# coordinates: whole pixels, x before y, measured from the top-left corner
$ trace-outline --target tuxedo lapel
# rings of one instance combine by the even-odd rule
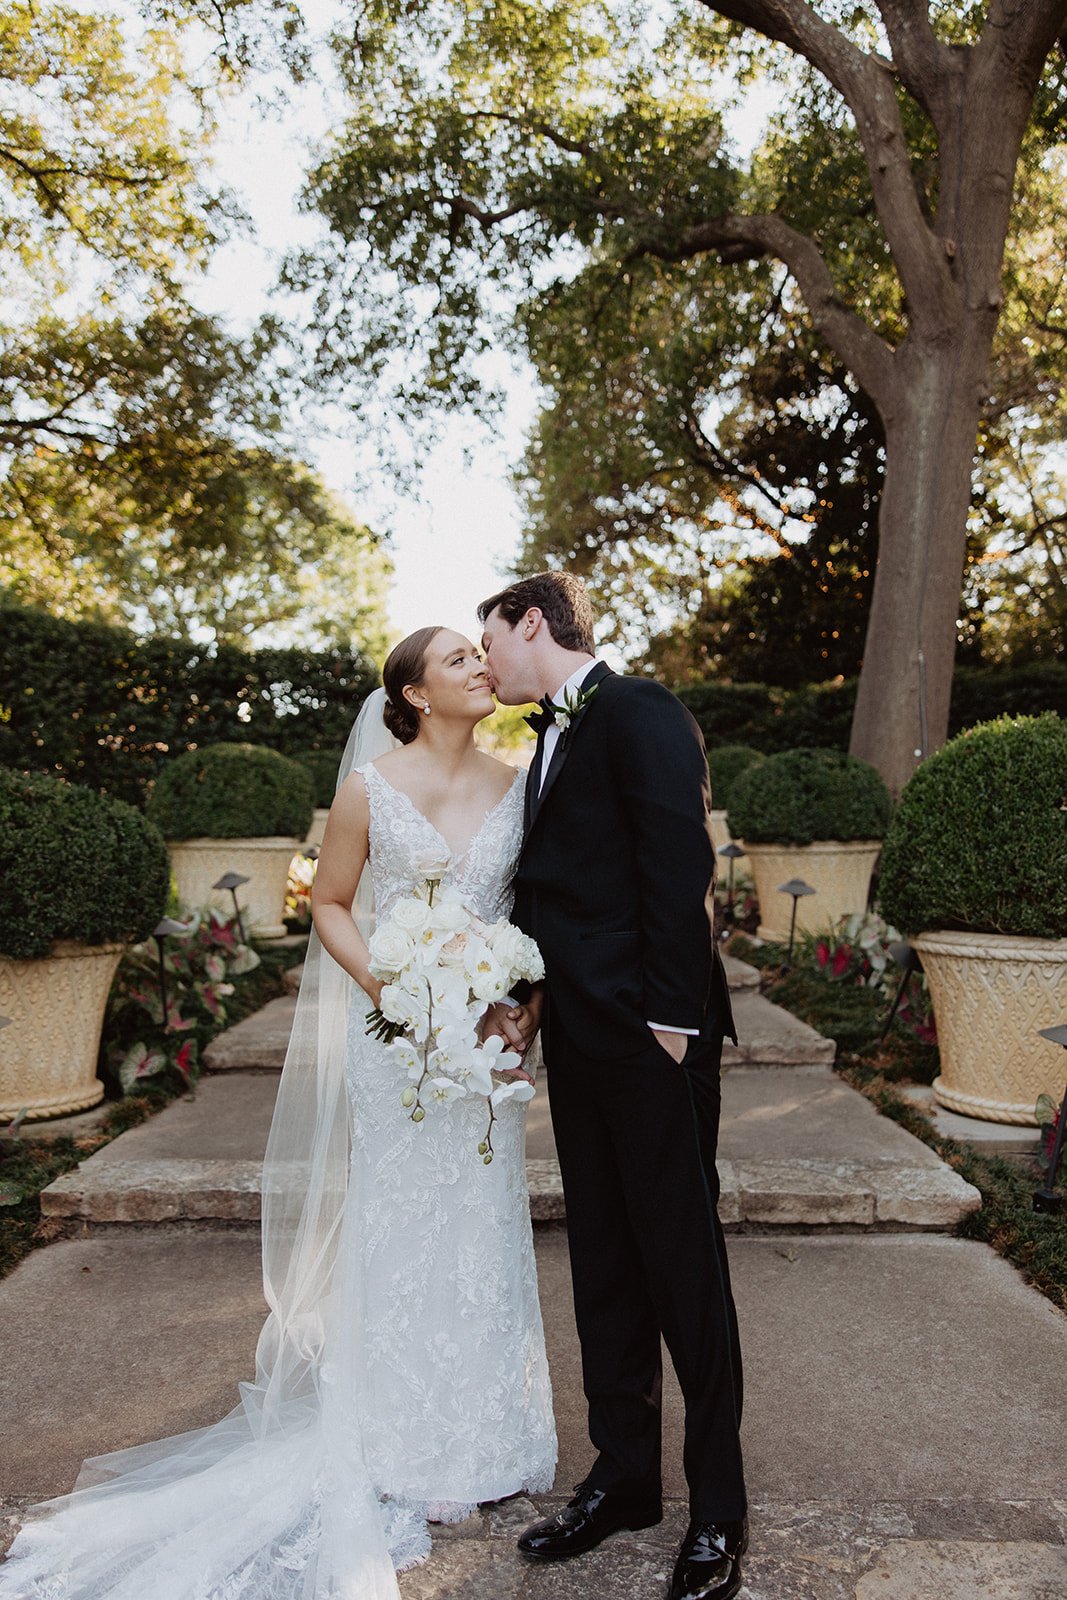
[[[576,715],[557,743],[543,783],[539,784],[544,752],[544,732],[539,735],[537,754],[531,767],[527,790],[527,816],[525,836],[529,836],[571,752],[578,729],[591,708],[588,703]],[[583,682],[582,689],[586,692],[612,674],[612,669],[604,663],[598,663]]]

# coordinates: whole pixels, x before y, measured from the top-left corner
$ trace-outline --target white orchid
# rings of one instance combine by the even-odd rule
[[[489,1098],[492,1108],[497,1109],[503,1104],[510,1100],[519,1103],[527,1101],[535,1095],[535,1087],[533,1083],[521,1078],[517,1078],[510,1081],[497,1085],[493,1090]]]
[[[448,1077],[436,1077],[429,1080],[428,1086],[432,1099],[440,1104],[448,1104],[453,1100],[466,1097],[468,1092],[465,1084]]]
[[[497,1035],[479,1043],[478,1032],[489,1003],[502,999],[517,978],[539,979],[544,971],[536,944],[504,919],[489,925],[468,909],[456,885],[445,878],[450,859],[428,851],[415,863],[424,880],[395,902],[369,939],[371,973],[384,981],[379,1006],[368,1014],[368,1032],[387,1043],[392,1064],[407,1081],[399,1100],[413,1122],[422,1123],[429,1107],[471,1097],[485,1101],[489,1122],[477,1152],[488,1165],[493,1159],[492,1133],[499,1107],[528,1100],[534,1092],[533,1084],[520,1077],[502,1083],[499,1076],[522,1069],[522,1059]]]

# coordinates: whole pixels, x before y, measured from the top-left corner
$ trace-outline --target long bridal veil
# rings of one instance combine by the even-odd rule
[[[357,988],[312,932],[264,1162],[262,1181],[263,1284],[268,1311],[257,1345],[255,1380],[240,1385],[240,1402],[224,1419],[206,1428],[86,1461],[73,1492],[35,1508],[0,1571],[0,1600],[354,1600],[397,1600],[395,1531],[389,1534],[364,1462],[361,1443],[357,1241],[346,1235],[351,1118],[344,1073],[347,1013]],[[396,745],[381,719],[385,692],[377,689],[362,707],[341,759],[337,787],[359,766]],[[368,868],[352,909],[363,928],[372,912]]]

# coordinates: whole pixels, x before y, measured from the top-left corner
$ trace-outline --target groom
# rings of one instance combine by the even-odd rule
[[[619,1528],[640,1529],[661,1521],[661,1334],[667,1344],[685,1399],[684,1461],[692,1519],[672,1576],[671,1600],[725,1600],[739,1591],[748,1524],[740,1445],[741,1361],[723,1237],[716,1212],[720,1053],[724,1035],[734,1037],[728,987],[712,934],[714,855],[708,824],[708,778],[701,733],[679,700],[652,681],[616,675],[594,656],[590,605],[581,579],[555,571],[520,580],[479,606],[483,646],[497,696],[506,704],[541,700],[536,749],[526,791],[525,839],[516,882],[515,922],[539,942],[546,969],[541,1025],[554,1130],[565,1194],[575,1305],[595,1462],[566,1508],[522,1533],[518,1548],[531,1559],[552,1560],[586,1552]]]

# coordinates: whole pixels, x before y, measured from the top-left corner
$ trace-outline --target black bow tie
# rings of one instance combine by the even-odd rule
[[[552,716],[545,706],[543,700],[539,704],[542,709],[529,715],[524,719],[537,735],[552,721]]]

